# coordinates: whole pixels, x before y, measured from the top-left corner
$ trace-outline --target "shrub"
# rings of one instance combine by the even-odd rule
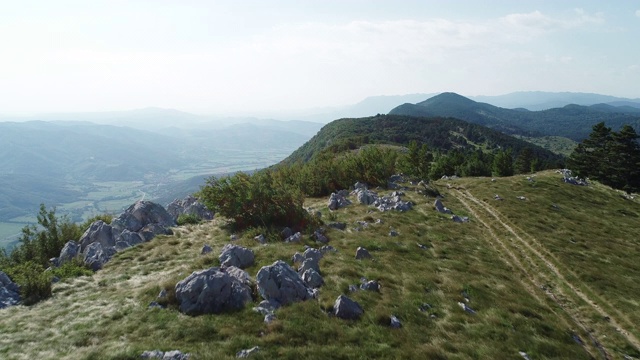
[[[182,214],[178,216],[177,221],[176,221],[179,226],[190,224],[197,224],[201,222],[202,220],[198,215],[194,214]]]
[[[59,267],[53,269],[51,272],[52,275],[57,277],[62,280],[62,279],[71,278],[82,276],[89,276],[93,275],[93,271],[85,266],[80,259],[75,258],[70,261],[65,263]]]
[[[32,261],[28,261],[14,266],[7,269],[7,273],[20,288],[20,292],[24,305],[32,305],[51,296],[51,284],[52,274],[49,272],[45,272],[42,266]]]

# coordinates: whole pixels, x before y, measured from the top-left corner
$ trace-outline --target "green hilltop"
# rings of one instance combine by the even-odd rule
[[[469,223],[456,223],[433,208],[434,198],[422,195],[420,186],[403,183],[405,198],[416,204],[408,212],[380,212],[369,206],[355,204],[332,212],[327,209],[327,197],[306,199],[305,206],[312,212],[320,211],[325,222],[345,222],[345,231],[325,227],[329,243],[338,251],[324,255],[319,265],[324,282],[317,299],[288,305],[276,311],[276,321],[266,325],[261,315],[251,310],[260,300],[258,295],[243,310],[215,315],[185,316],[174,308],[160,309],[148,307],[162,289],[169,289],[193,271],[220,265],[216,255],[230,239],[223,217],[207,223],[177,227],[173,236],[163,236],[118,254],[95,275],[63,280],[53,286],[53,297],[30,307],[16,306],[4,309],[0,318],[0,353],[4,359],[138,359],[144,350],[180,350],[198,359],[232,359],[239,350],[260,346],[251,359],[332,359],[392,358],[425,359],[520,358],[520,351],[532,359],[555,358],[575,359],[640,357],[640,313],[636,299],[640,296],[638,281],[640,244],[636,236],[640,230],[640,204],[601,184],[578,186],[562,183],[562,176],[552,170],[531,175],[500,178],[466,178],[439,180],[431,184],[443,195],[443,203],[456,214],[469,217]],[[304,245],[319,246],[306,234],[301,243],[287,243],[271,239],[265,247],[252,239],[263,230],[255,229],[239,233],[236,243],[254,250],[257,263],[246,270],[253,278],[261,267],[280,259],[289,262],[293,253],[304,251]],[[351,322],[328,315],[335,298],[344,293],[362,305],[365,311],[362,318]],[[359,285],[362,278],[379,280],[380,292],[350,291],[348,285]],[[372,253],[373,260],[355,260],[356,247],[365,247]],[[400,329],[389,328],[391,314],[403,323]],[[211,254],[199,255],[204,243],[214,248]]]

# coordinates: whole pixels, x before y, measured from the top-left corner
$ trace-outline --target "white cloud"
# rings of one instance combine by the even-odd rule
[[[640,18],[640,10],[637,10],[635,13],[636,16]]]

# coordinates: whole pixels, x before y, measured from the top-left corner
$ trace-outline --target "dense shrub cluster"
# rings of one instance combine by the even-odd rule
[[[55,213],[55,208],[48,211],[42,203],[37,217],[38,225],[25,226],[19,239],[19,244],[9,255],[4,248],[0,253],[0,269],[9,275],[14,282],[19,285],[24,304],[29,305],[45,299],[51,295],[51,279],[55,276],[61,279],[74,276],[86,275],[92,273],[81,262],[73,261],[51,271],[45,271],[49,266],[49,259],[57,257],[67,241],[72,240],[78,240],[94,221],[101,220],[111,223],[111,215],[101,215],[93,217],[80,225],[72,222],[67,216],[57,217]]]

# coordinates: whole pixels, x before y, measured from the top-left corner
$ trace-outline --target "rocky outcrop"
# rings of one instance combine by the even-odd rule
[[[274,300],[283,306],[294,302],[303,301],[313,298],[314,294],[313,290],[307,286],[298,273],[285,262],[278,260],[271,265],[262,267],[256,275],[257,289],[262,298],[266,300]]]
[[[93,243],[99,243],[103,247],[115,247],[115,240],[112,227],[101,220],[99,220],[92,223],[79,240],[80,244],[80,251],[83,253],[87,246]]]
[[[100,242],[95,242],[88,245],[85,249],[82,254],[82,259],[85,265],[86,265],[94,271],[101,269],[105,263],[109,261],[116,252],[115,246],[107,247],[103,247]]]
[[[150,201],[137,201],[109,224],[99,220],[91,224],[79,240],[79,248],[75,248],[72,242],[67,243],[54,263],[58,266],[81,254],[83,261],[94,270],[100,269],[115,253],[144,242],[149,241],[159,234],[172,234],[170,227],[175,226],[175,221],[163,207]]]
[[[242,270],[232,267],[226,270],[214,267],[206,270],[194,272],[183,280],[176,284],[175,291],[175,295],[179,305],[179,310],[188,315],[195,315],[211,313],[220,313],[226,311],[238,310],[244,307],[246,303],[252,300],[250,286],[247,284],[248,274]]]
[[[56,266],[60,266],[65,263],[70,261],[77,256],[80,250],[80,244],[72,240],[66,243],[61,251],[59,256],[56,260]]]
[[[211,220],[214,218],[214,214],[203,204],[196,198],[192,196],[188,196],[183,199],[177,199],[167,205],[167,211],[172,217],[174,221],[177,221],[178,217],[183,214],[190,215],[194,215],[200,219],[205,220]]]
[[[19,292],[19,288],[4,272],[0,271],[0,309],[2,309],[10,306],[17,305],[21,300]]]
[[[336,210],[340,208],[345,207],[351,204],[351,201],[347,199],[348,193],[346,190],[342,190],[335,193],[331,193],[328,204],[328,208],[331,210]]]
[[[236,245],[230,244],[226,244],[223,248],[219,257],[220,263],[223,268],[234,266],[243,269],[252,266],[255,258],[254,253],[252,250]]]
[[[343,295],[340,295],[336,300],[334,304],[334,315],[339,318],[351,320],[357,320],[363,315],[364,311],[358,303]]]

